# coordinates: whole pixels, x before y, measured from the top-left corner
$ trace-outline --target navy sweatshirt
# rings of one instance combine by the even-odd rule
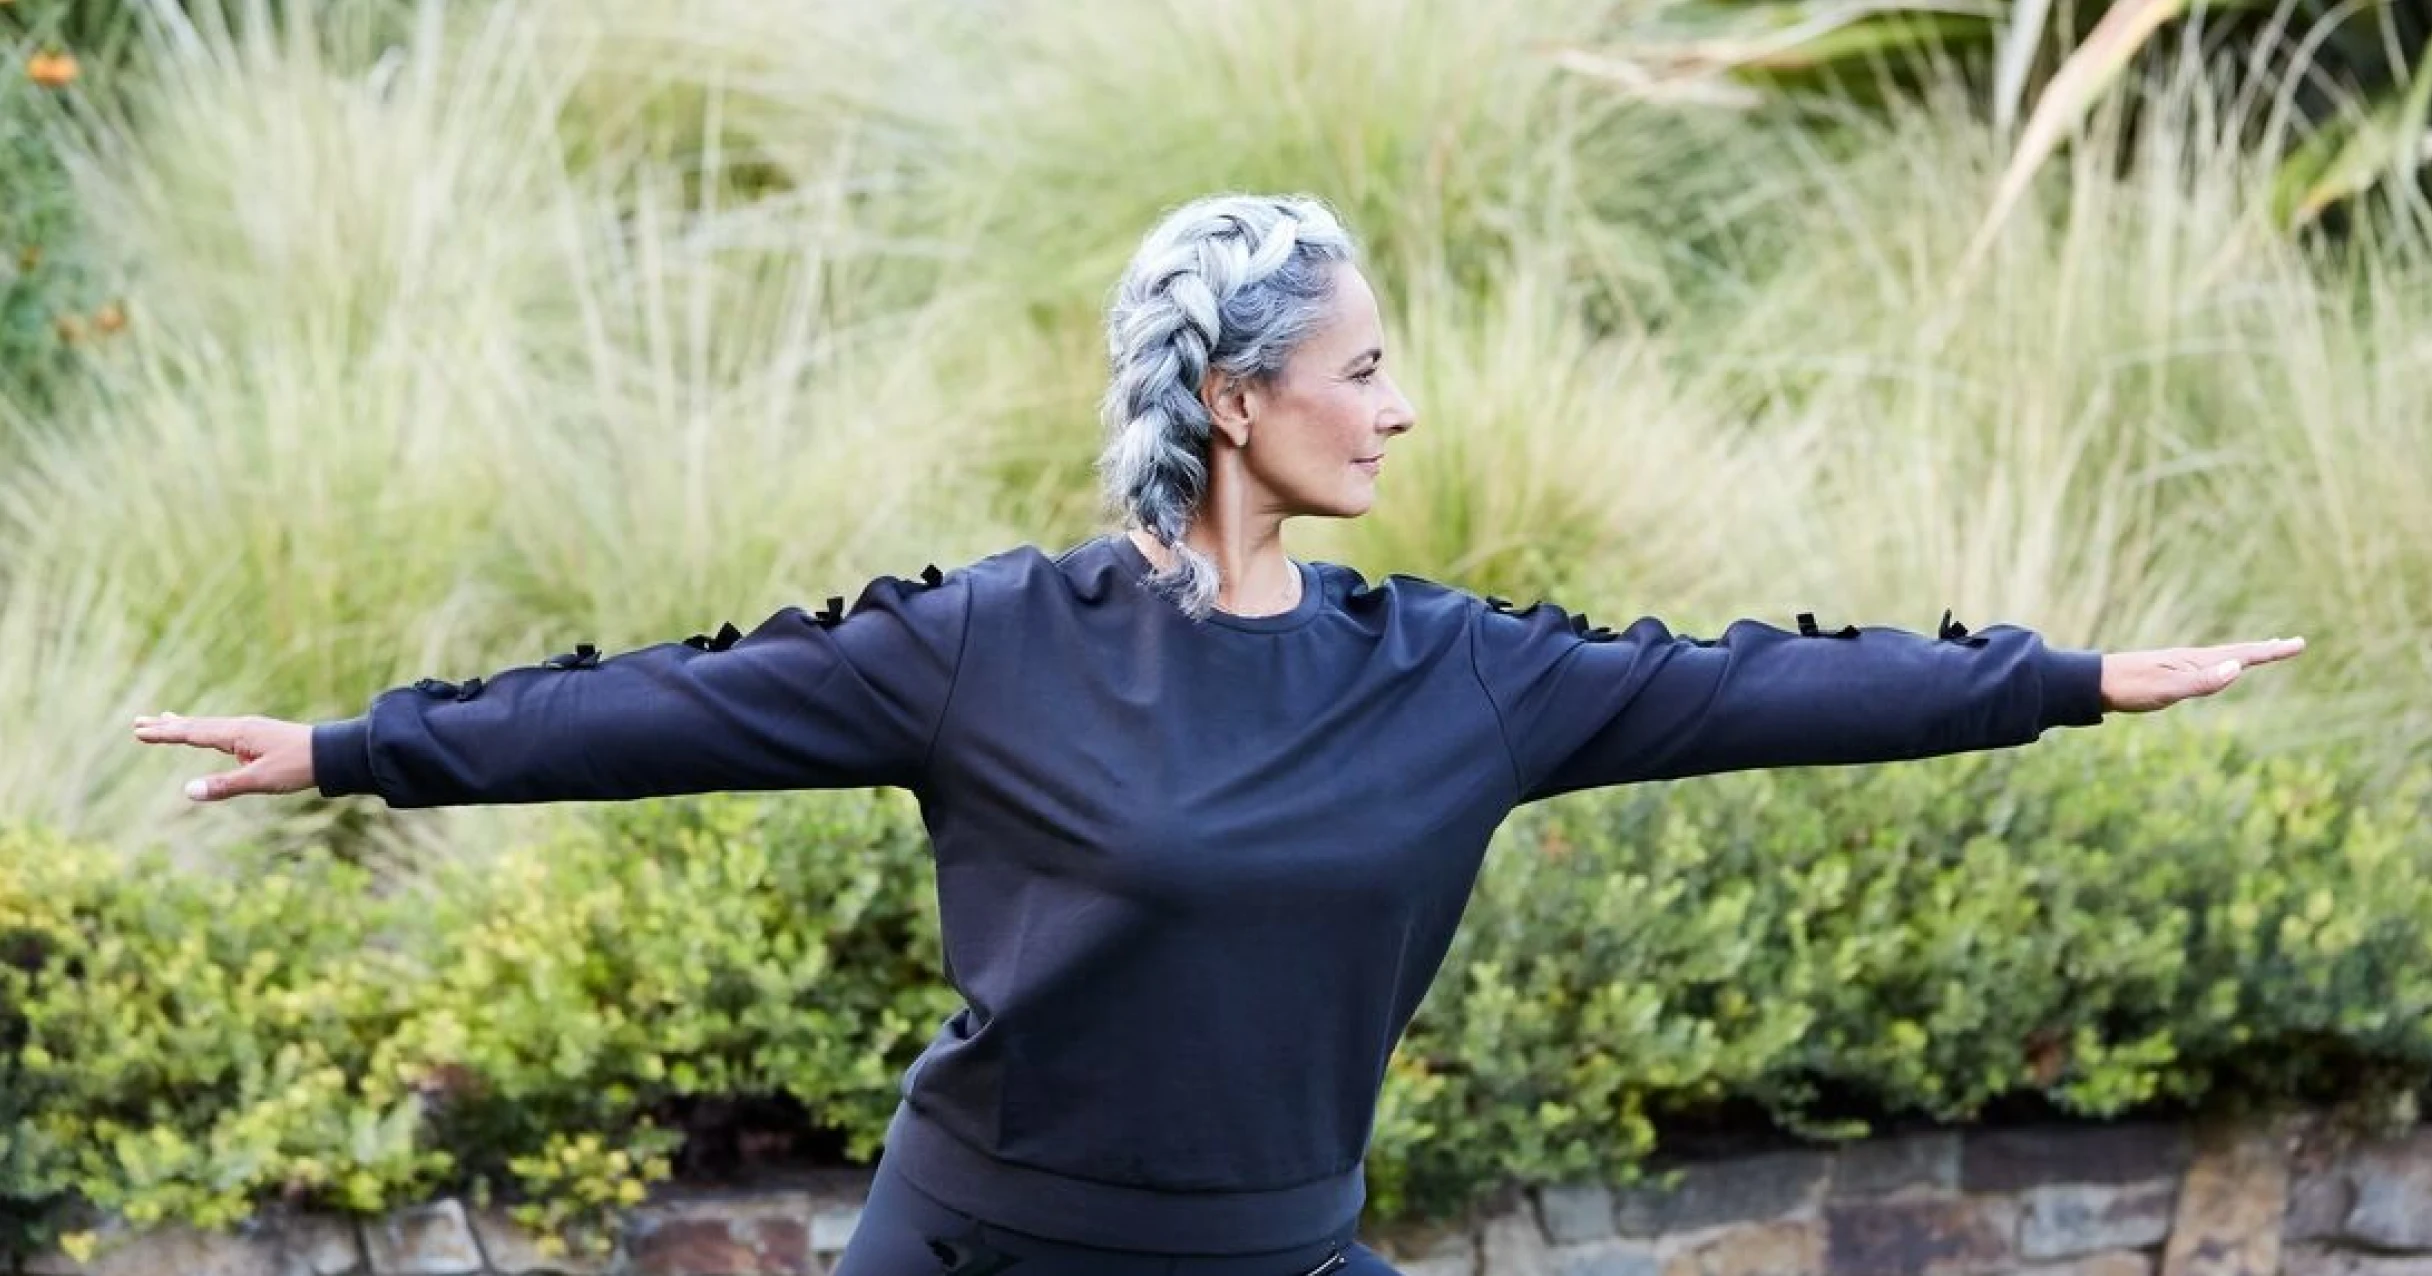
[[[1015,1230],[1110,1248],[1244,1253],[1310,1242],[1353,1219],[1363,1205],[1363,1156],[1387,1059],[1443,960],[1495,827],[1519,804],[1592,787],[1749,768],[1875,762],[2023,744],[2050,727],[2100,721],[2099,654],[2055,650],[2022,628],[1914,633],[1736,623],[1714,643],[1676,636],[1651,618],[1611,632],[1548,604],[1519,608],[1405,576],[1370,584],[1341,566],[1302,564],[1303,597],[1288,614],[1193,621],[1143,583],[1150,565],[1124,536],[1105,536],[1055,558],[1025,547],[948,574],[874,581],[851,608],[782,609],[756,627],[601,658],[591,649],[461,684],[431,680],[380,694],[364,716],[314,728],[314,768],[323,795],[377,794],[393,807],[624,799],[702,791],[899,785],[917,794],[934,847],[948,977],[966,1000],[907,1073],[886,1154],[917,1185],[949,1205]]]

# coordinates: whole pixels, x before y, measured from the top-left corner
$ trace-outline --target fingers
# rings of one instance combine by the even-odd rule
[[[2159,676],[2154,683],[2151,699],[2143,706],[2148,709],[2162,709],[2181,702],[2213,696],[2231,686],[2243,674],[2244,666],[2234,659],[2224,660],[2206,658],[2206,662],[2192,666],[2165,667],[2155,670]]]
[[[233,755],[242,765],[228,772],[200,777],[185,784],[185,796],[200,803],[241,795],[271,795],[301,791],[311,785],[310,726],[258,716],[189,718],[172,713],[140,716],[133,721],[137,739],[147,743],[181,744],[214,749]]]
[[[238,720],[226,718],[187,718],[169,711],[158,715],[139,716],[134,720],[136,738],[144,743],[179,744],[211,748],[237,756]],[[193,779],[184,788],[185,797],[197,802],[214,801],[254,790],[256,766],[249,765],[227,773]]]
[[[260,768],[256,765],[249,765],[234,771],[196,778],[185,785],[184,792],[187,797],[197,802],[209,802],[266,790],[259,782]]]
[[[2197,648],[2191,655],[2208,666],[2224,660],[2233,660],[2248,667],[2290,659],[2302,653],[2307,646],[2304,638],[2274,639]]]
[[[233,754],[237,751],[238,720],[226,718],[186,718],[171,712],[156,716],[142,716],[134,719],[136,739],[148,743],[170,743],[212,748]]]
[[[2250,667],[2292,659],[2307,648],[2303,637],[2205,647],[2183,647],[2152,651],[2105,654],[2103,661],[2102,690],[2105,712],[2151,712],[2186,700],[2214,696],[2236,683]]]
[[[2306,642],[2303,637],[2284,639],[2275,639],[2265,642],[2243,644],[2241,650],[2235,657],[2248,666],[2273,663],[2295,657],[2305,650]]]

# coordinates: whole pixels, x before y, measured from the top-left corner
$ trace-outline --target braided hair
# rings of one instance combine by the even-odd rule
[[[1213,607],[1221,582],[1215,562],[1183,541],[1206,496],[1213,421],[1199,394],[1211,368],[1248,381],[1272,377],[1321,321],[1331,290],[1329,263],[1351,261],[1356,245],[1330,209],[1317,199],[1295,196],[1218,195],[1199,199],[1170,212],[1144,239],[1116,290],[1105,322],[1112,375],[1100,408],[1107,439],[1098,465],[1107,499],[1129,526],[1144,529],[1172,553],[1176,567],[1150,579],[1189,615],[1203,618]]]

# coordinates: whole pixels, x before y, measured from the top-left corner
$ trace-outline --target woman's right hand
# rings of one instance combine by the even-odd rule
[[[237,769],[199,778],[186,785],[186,795],[197,802],[213,801],[239,795],[292,793],[314,787],[310,725],[257,716],[187,718],[172,712],[135,718],[135,737],[143,743],[189,745],[230,754],[244,764]]]

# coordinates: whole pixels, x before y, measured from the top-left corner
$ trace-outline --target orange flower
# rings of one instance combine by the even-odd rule
[[[102,334],[114,334],[124,329],[128,320],[123,306],[115,301],[102,305],[93,316],[94,327]]]
[[[38,86],[49,89],[62,88],[76,79],[79,73],[79,66],[73,55],[63,52],[36,54],[28,59],[25,65],[27,75]]]

